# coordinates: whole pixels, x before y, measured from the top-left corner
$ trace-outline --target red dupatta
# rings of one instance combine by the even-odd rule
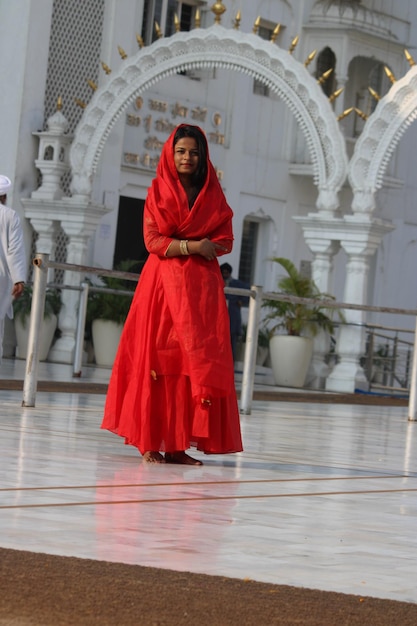
[[[208,261],[199,255],[187,257],[159,258],[160,265],[159,269],[172,318],[182,349],[184,361],[188,363],[187,373],[196,385],[217,388],[216,394],[223,395],[230,384],[230,373],[233,377],[233,360],[229,353],[230,342],[228,313],[223,290],[223,284],[217,260]],[[159,255],[164,254],[169,240],[174,239],[202,239],[206,237],[231,249],[233,240],[232,221],[233,212],[227,203],[214,169],[209,159],[207,163],[208,173],[206,181],[190,211],[187,198],[175,167],[173,157],[176,128],[164,146],[157,170],[157,176],[152,183],[145,205],[144,218],[145,242],[149,224],[156,224],[156,230],[162,238],[157,246]]]

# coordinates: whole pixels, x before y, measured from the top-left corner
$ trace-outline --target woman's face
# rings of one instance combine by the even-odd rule
[[[178,140],[174,147],[174,164],[179,175],[187,176],[191,176],[196,172],[199,162],[199,155],[197,141],[193,138],[189,137],[185,137]]]

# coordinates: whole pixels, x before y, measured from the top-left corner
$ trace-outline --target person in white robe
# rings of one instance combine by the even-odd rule
[[[12,209],[6,205],[7,195],[11,188],[11,180],[7,177],[0,174],[0,364],[3,352],[4,321],[6,316],[13,318],[13,309],[12,304],[14,299],[20,297],[23,291],[26,279],[27,269],[23,232],[18,214]]]

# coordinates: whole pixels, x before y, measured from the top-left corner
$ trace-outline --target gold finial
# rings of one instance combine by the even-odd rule
[[[312,61],[315,57],[317,52],[317,50],[313,50],[308,56],[304,63],[304,66],[307,67]]]
[[[212,5],[211,10],[214,13],[215,17],[215,21],[216,25],[221,23],[221,18],[222,14],[226,11],[226,7],[223,4],[222,0],[218,0]]]
[[[391,71],[387,66],[384,66],[384,69],[387,76],[392,84],[394,84],[396,81],[396,79],[394,75]]]
[[[155,31],[157,35],[158,38],[162,38],[163,36],[163,34],[159,25],[157,21],[155,21]]]
[[[344,88],[345,87],[342,87],[332,93],[329,97],[329,101],[330,103],[334,102],[335,99],[343,92]]]
[[[333,71],[333,68],[331,68],[329,69],[321,75],[317,81],[319,85],[323,85],[327,79]]]
[[[279,22],[275,27],[273,32],[272,33],[270,40],[271,43],[275,43],[276,40],[279,34],[281,28],[281,24]]]
[[[108,65],[106,65],[102,60],[101,64],[103,69],[108,76],[111,72],[111,70]]]
[[[410,66],[411,67],[415,65],[416,63],[413,58],[411,54],[409,53],[407,49],[405,49],[404,52],[406,58]]]
[[[200,28],[201,24],[201,16],[200,11],[197,7],[195,14],[195,28]]]
[[[262,17],[258,16],[255,21],[254,24],[253,29],[253,33],[256,34],[258,33],[261,20],[261,18]]]
[[[138,46],[140,49],[144,47],[144,42],[142,36],[138,34],[136,34],[136,38],[138,45]]]
[[[96,91],[97,89],[97,85],[96,83],[89,79],[87,79],[87,82],[90,87],[93,91]]]
[[[87,105],[86,104],[85,102],[77,98],[74,98],[74,100],[77,105],[78,106],[83,109],[85,109]]]
[[[368,86],[368,90],[372,96],[376,101],[379,101],[381,97],[380,96],[373,88],[369,87]]]
[[[62,96],[60,95],[59,94],[57,101],[57,111],[61,111],[63,106]]]
[[[234,29],[238,30],[240,26],[241,16],[241,12],[240,9],[236,15],[234,25]]]
[[[292,54],[292,53],[295,49],[297,45],[299,40],[299,36],[297,35],[292,41],[289,49],[289,53]]]
[[[175,32],[179,32],[180,30],[180,21],[177,14],[175,12],[174,14],[174,26]]]
[[[353,110],[355,108],[351,107],[345,110],[337,117],[337,121],[339,121],[343,119],[349,115]]]
[[[127,55],[126,53],[121,46],[118,46],[118,51],[120,56],[124,61],[127,57]]]
[[[356,107],[354,109],[356,114],[362,119],[366,121],[368,118],[368,116],[362,111]]]

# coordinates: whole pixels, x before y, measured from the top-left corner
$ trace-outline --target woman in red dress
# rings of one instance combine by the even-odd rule
[[[184,124],[177,127],[164,145],[155,178],[149,190],[144,209],[144,237],[149,256],[144,266],[124,328],[109,385],[102,427],[124,437],[125,443],[137,446],[145,462],[201,465],[201,461],[192,458],[184,451],[193,446],[207,454],[238,452],[242,450],[239,416],[235,389],[228,314],[222,278],[217,257],[230,252],[233,244],[232,211],[228,205],[209,157],[207,139],[199,127]]]

